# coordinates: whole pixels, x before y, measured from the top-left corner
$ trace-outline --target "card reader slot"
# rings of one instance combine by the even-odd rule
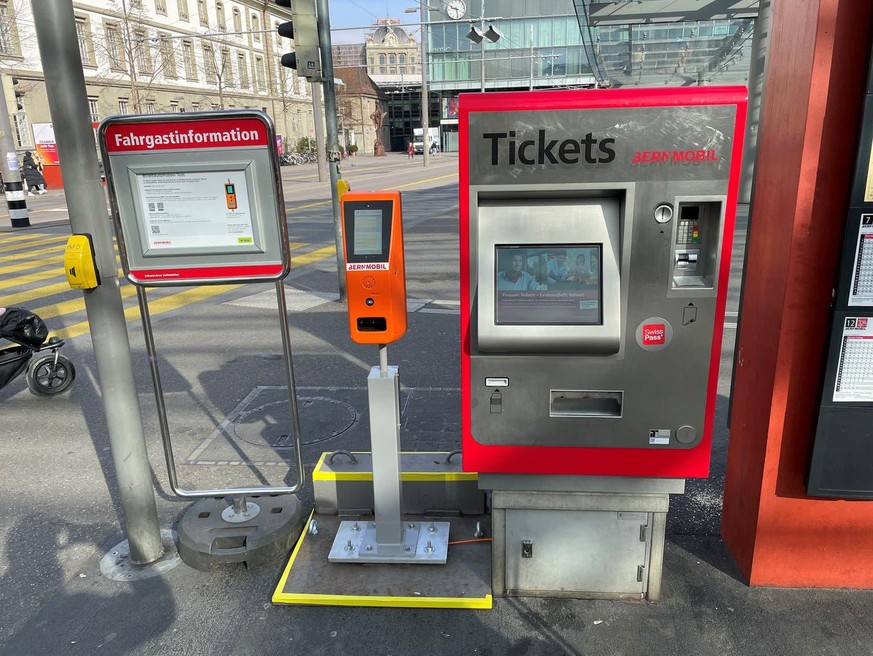
[[[357,330],[364,332],[383,332],[387,330],[387,321],[385,317],[359,317],[357,320]]]
[[[550,417],[606,417],[621,418],[622,412],[623,392],[617,391],[587,390],[551,390],[550,395]]]

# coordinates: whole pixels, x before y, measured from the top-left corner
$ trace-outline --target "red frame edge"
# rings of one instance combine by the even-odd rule
[[[460,212],[459,221],[461,336],[461,400],[463,471],[515,474],[630,476],[689,478],[708,477],[710,460],[724,319],[746,121],[748,90],[740,85],[723,87],[614,90],[515,92],[481,94],[461,94],[459,104],[459,137],[461,148],[459,184]],[[469,258],[464,256],[469,250],[469,172],[467,144],[469,114],[475,112],[523,111],[633,107],[689,106],[690,105],[734,105],[736,110],[726,204],[724,233],[719,272],[720,288],[717,292],[702,442],[690,449],[649,449],[483,445],[476,441],[471,434],[470,392],[470,331]]]

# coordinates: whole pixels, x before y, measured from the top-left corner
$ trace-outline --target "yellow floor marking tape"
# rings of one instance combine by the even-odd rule
[[[419,608],[491,609],[493,605],[492,595],[488,594],[481,598],[423,597],[415,597],[370,595],[366,596],[295,593],[284,592],[291,569],[309,532],[309,526],[314,516],[314,509],[309,517],[271,599],[274,604],[322,605],[337,606]]]

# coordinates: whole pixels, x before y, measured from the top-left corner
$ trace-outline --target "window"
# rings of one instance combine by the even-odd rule
[[[266,89],[266,84],[264,62],[263,58],[259,56],[256,56],[255,61],[255,65],[257,80],[257,85],[259,89],[264,90]]]
[[[407,70],[405,66],[401,66],[399,69],[399,71],[401,75],[405,75]]]
[[[156,13],[162,15],[167,16],[167,9],[166,0],[155,0],[155,7]]]
[[[239,87],[246,88],[249,86],[248,70],[247,67],[246,55],[243,53],[237,53]]]
[[[99,111],[98,106],[98,98],[94,97],[88,97],[88,103],[89,107],[90,119],[92,123],[96,123],[100,121]]]
[[[282,39],[281,35],[279,35],[278,31],[280,23],[277,20],[274,24],[274,30],[276,38],[276,47],[280,49],[283,47]]]
[[[217,78],[216,73],[216,66],[213,49],[211,44],[202,44],[202,51],[207,83],[208,82],[215,83]]]
[[[198,14],[201,25],[207,27],[209,26],[208,20],[208,16],[206,4],[206,0],[197,0],[198,8]]]
[[[20,111],[13,114],[16,143],[17,147],[22,148],[33,148],[32,133],[30,129],[26,114],[24,111]]]
[[[389,59],[388,63],[391,65],[397,64],[396,63],[396,57],[393,53],[389,55]]]
[[[379,57],[379,62],[380,66],[384,66],[386,63],[386,58],[385,54],[380,54]]]
[[[199,111],[200,107],[199,102],[192,102],[191,105],[191,112],[195,112]]]
[[[233,8],[233,24],[234,30],[237,34],[238,38],[242,31],[241,14],[239,8]]]
[[[259,19],[257,15],[253,14],[251,16],[251,29],[253,33],[253,37],[254,41],[259,43],[261,40]]]
[[[216,12],[217,16],[218,30],[223,32],[226,31],[226,20],[224,8],[223,4],[220,2],[216,2]]]
[[[145,114],[152,114],[156,113],[155,106],[155,101],[150,99],[145,101]]]
[[[136,30],[134,33],[137,70],[141,73],[149,74],[153,72],[151,46],[148,39],[148,33],[144,30]]]
[[[183,63],[187,79],[192,80],[196,80],[198,79],[193,49],[191,41],[185,41],[182,42]]]
[[[120,114],[127,114],[129,105],[128,104],[128,98],[118,98],[118,109]]]
[[[104,28],[107,52],[109,60],[110,66],[115,69],[122,69],[124,64],[123,50],[119,28],[117,24],[106,24]]]
[[[76,15],[75,22],[80,54],[83,65],[94,65],[93,48],[93,44],[91,39],[89,18]]]
[[[177,101],[171,101],[170,104],[170,111],[173,113],[179,113],[179,102]]]
[[[0,2],[0,53],[11,54],[15,54],[15,43],[14,32],[15,26],[13,12],[8,6],[6,2]]]
[[[220,55],[219,74],[220,80],[223,82],[225,86],[233,86],[233,79],[232,62],[230,58],[229,50],[225,47],[222,47]]]
[[[178,10],[180,19],[187,20],[189,19],[188,0],[177,0],[178,4]]]
[[[177,77],[177,70],[173,43],[169,38],[169,34],[159,34],[160,44],[160,52],[162,72],[165,78],[174,79]]]
[[[398,58],[398,63],[401,64],[405,64],[406,62],[406,57],[404,54],[400,54]]]

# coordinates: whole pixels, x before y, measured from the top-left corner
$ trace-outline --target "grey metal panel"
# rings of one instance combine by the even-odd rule
[[[399,375],[397,366],[390,366],[383,373],[378,366],[373,366],[368,377],[368,392],[373,471],[373,482],[377,540],[380,545],[389,543],[400,544],[403,538],[403,528],[401,520],[400,451]]]
[[[619,350],[621,338],[621,254],[619,201],[613,198],[587,199],[546,199],[517,198],[497,200],[480,200],[478,210],[478,262],[478,323],[477,344],[480,351],[512,351],[614,353]],[[495,247],[500,244],[571,244],[575,243],[602,244],[602,325],[575,326],[571,325],[497,325],[495,309]]]
[[[645,567],[647,544],[640,540],[641,527],[650,521],[645,513],[620,516],[615,512],[580,512],[533,510],[506,510],[506,562],[505,585],[507,593],[560,593],[583,597],[590,593],[622,597],[641,598],[645,593],[645,581],[638,580],[639,568]],[[532,557],[522,557],[522,542],[532,540]]]
[[[736,107],[724,105],[706,106],[554,110],[535,112],[474,112],[469,115],[469,167],[470,185],[543,185],[550,187],[563,184],[662,181],[727,180],[730,171],[732,138]],[[684,151],[715,150],[719,159],[705,162],[670,161],[654,163],[634,163],[635,153],[653,151]],[[525,165],[517,155],[511,159],[510,143],[518,145],[526,141],[534,141],[535,163]],[[575,163],[564,163],[559,158],[560,144],[567,139],[576,141],[582,151]],[[599,150],[604,142],[616,154],[611,160]],[[583,144],[592,143],[589,157]],[[708,193],[725,193],[709,189]]]
[[[649,554],[647,558],[647,600],[652,601],[658,601],[661,595],[664,552],[667,513],[652,513],[650,527]]]
[[[669,508],[669,496],[665,494],[635,494],[538,492],[534,491],[520,492],[515,491],[511,492],[494,491],[492,495],[492,504],[493,508],[516,509],[539,509],[575,511],[652,512],[667,512]]]
[[[588,476],[549,476],[482,473],[478,474],[479,488],[498,491],[584,492],[592,492],[622,494],[683,494],[685,490],[685,479],[626,477]]]

